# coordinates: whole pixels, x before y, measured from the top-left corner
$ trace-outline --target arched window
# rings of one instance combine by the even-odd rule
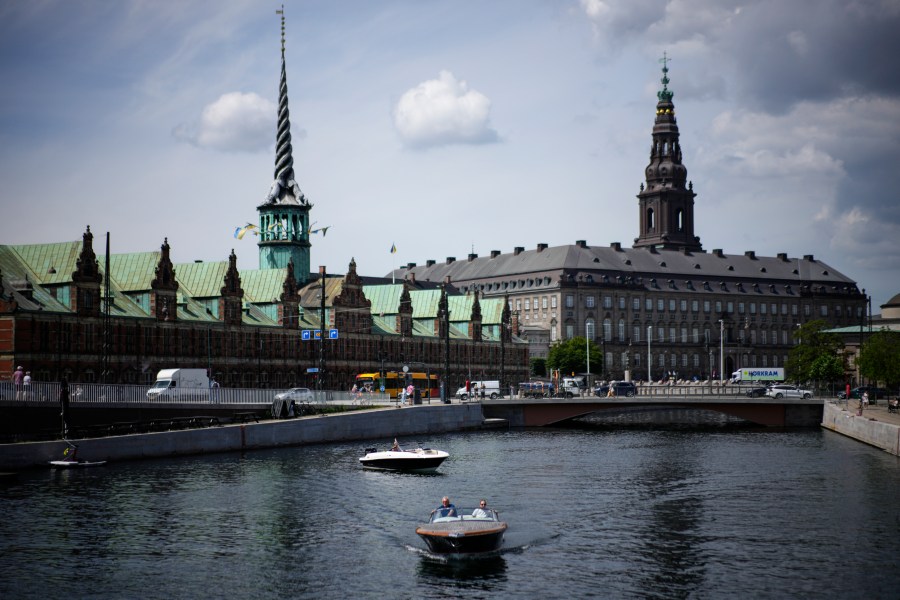
[[[676,229],[679,233],[684,231],[684,210],[679,208],[676,212]]]
[[[654,212],[652,208],[647,208],[647,226],[648,230],[653,230],[655,226],[654,219]]]
[[[593,318],[587,318],[585,325],[586,338],[592,342],[595,338],[596,333],[595,328],[595,323]]]
[[[624,341],[626,336],[625,329],[625,323],[624,319],[619,319],[618,324],[618,329],[617,333],[619,341]]]
[[[605,318],[603,322],[603,339],[606,341],[612,341],[612,336],[611,321],[609,318]]]

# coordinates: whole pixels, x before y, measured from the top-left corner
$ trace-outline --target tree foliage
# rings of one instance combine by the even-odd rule
[[[815,359],[811,366],[811,378],[816,381],[824,383],[832,383],[843,380],[844,376],[844,370],[842,358],[837,355],[822,354]]]
[[[559,341],[550,348],[547,360],[547,366],[551,369],[558,369],[566,375],[585,372],[587,357],[587,341],[585,337],[576,337],[563,341]],[[590,342],[590,373],[600,373],[603,368],[601,350],[594,342]]]
[[[790,352],[785,366],[787,379],[802,382],[818,379],[815,372],[822,369],[829,370],[828,364],[831,357],[836,358],[839,351],[843,345],[839,335],[825,332],[829,327],[828,323],[823,320],[814,320],[801,325],[795,334],[795,338],[798,342]],[[819,360],[819,366],[815,367],[817,360]]]
[[[547,366],[545,358],[540,358],[536,357],[530,359],[530,372],[531,376],[538,377],[547,377]]]
[[[859,358],[860,374],[869,380],[883,382],[888,388],[893,389],[900,384],[900,333],[884,330],[873,334],[865,340]]]

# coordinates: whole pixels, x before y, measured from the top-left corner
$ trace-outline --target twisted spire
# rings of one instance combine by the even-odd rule
[[[295,180],[293,164],[288,101],[285,55],[285,21],[283,4],[282,9],[275,12],[281,15],[281,71],[279,89],[279,97],[278,118],[276,138],[276,155],[274,175],[274,180],[266,199],[266,204],[296,204],[307,205],[308,202]]]

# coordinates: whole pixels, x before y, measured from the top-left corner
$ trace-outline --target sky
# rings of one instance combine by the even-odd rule
[[[707,251],[718,248],[730,254],[813,256],[856,281],[872,298],[872,313],[900,290],[900,42],[900,2],[893,0],[345,0],[286,0],[285,53],[295,176],[313,206],[310,219],[328,231],[312,236],[311,272],[345,273],[353,257],[361,275],[383,276],[401,265],[548,244],[631,245],[639,233],[637,193],[647,164],[663,54],[667,57],[684,161],[695,190],[695,231]],[[4,0],[0,13],[0,244],[32,244],[79,240],[89,224],[101,253],[107,231],[113,253],[154,251],[167,239],[174,262],[223,261],[234,248],[240,269],[259,268],[255,237],[233,238],[235,228],[254,221],[273,180],[276,115],[281,55],[279,3],[256,0]]]

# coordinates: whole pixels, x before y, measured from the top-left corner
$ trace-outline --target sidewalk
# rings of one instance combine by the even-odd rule
[[[900,426],[900,413],[896,412],[892,413],[888,412],[888,399],[879,399],[878,404],[874,406],[870,404],[868,407],[863,410],[862,417],[898,426]],[[857,415],[858,411],[859,401],[855,399],[851,399],[848,406],[847,401],[834,399],[829,401],[855,415]]]

